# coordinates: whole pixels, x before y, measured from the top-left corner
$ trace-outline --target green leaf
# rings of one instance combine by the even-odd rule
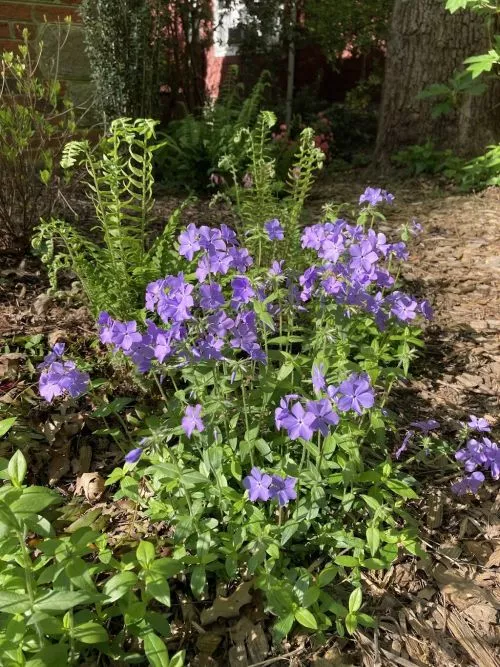
[[[102,406],[91,413],[91,416],[98,418],[106,417],[112,414],[115,414],[119,412],[125,407],[132,402],[133,398],[123,397],[118,397],[109,403]]]
[[[68,665],[68,646],[65,644],[49,644],[37,651],[36,657],[29,660],[25,663],[25,667],[53,667],[61,665]]]
[[[392,479],[394,480],[387,480],[385,483],[388,488],[398,495],[406,499],[415,499],[419,496],[406,484],[400,480]]]
[[[8,591],[0,591],[0,612],[8,614],[21,614],[27,611],[32,606],[28,595],[21,594]]]
[[[338,573],[338,569],[335,566],[331,565],[324,568],[320,573],[318,577],[317,583],[320,588],[324,587],[331,583],[334,580]]]
[[[384,569],[390,563],[387,563],[383,560],[379,558],[368,558],[370,559],[365,559],[362,564],[365,567],[369,569],[373,569],[375,570],[380,569]]]
[[[316,619],[312,613],[308,609],[300,607],[294,611],[295,619],[303,626],[307,628],[315,630],[318,628]]]
[[[169,658],[167,649],[162,639],[152,632],[148,632],[144,637],[144,650],[150,664],[154,667],[169,667]]]
[[[167,607],[170,607],[170,590],[168,582],[162,575],[149,571],[148,571],[145,578],[146,588],[146,592],[158,601]]]
[[[491,50],[486,54],[484,54],[467,58],[463,63],[468,66],[467,71],[471,73],[473,80],[482,74],[482,73],[491,71],[494,65],[498,64],[500,61],[500,54],[495,50]]]
[[[140,543],[136,551],[136,556],[137,560],[143,569],[148,569],[150,565],[151,565],[155,558],[155,549],[154,545],[150,542],[144,540],[140,542]]]
[[[184,667],[186,651],[182,650],[183,651],[178,651],[170,660],[169,667]]]
[[[13,502],[10,506],[11,510],[17,514],[37,514],[49,506],[61,502],[61,496],[56,492],[41,486],[31,486],[24,489],[20,498]]]
[[[350,635],[354,634],[357,628],[357,620],[356,615],[357,614],[349,612],[345,618],[345,625],[347,630]]]
[[[374,526],[369,526],[366,530],[366,538],[369,549],[372,557],[376,554],[380,545],[380,531]]]
[[[124,596],[136,586],[138,579],[137,575],[133,572],[127,571],[115,575],[106,581],[103,588],[103,593],[107,598],[106,602],[114,602]]]
[[[17,417],[9,417],[11,418],[7,418],[0,421],[0,437],[4,436],[11,428],[13,426],[17,419]]]
[[[78,625],[73,628],[73,636],[79,641],[86,644],[93,644],[105,643],[109,641],[108,633],[99,623],[91,621]]]
[[[337,564],[346,567],[357,567],[359,564],[359,560],[353,556],[343,555],[339,555],[333,560]]]
[[[183,566],[181,562],[177,560],[170,558],[161,558],[154,560],[149,569],[161,575],[165,578],[168,579],[178,574],[183,570]]]
[[[357,620],[359,624],[365,627],[374,628],[378,625],[377,624],[374,618],[368,615],[363,613],[360,613],[355,616],[357,616]]]
[[[356,588],[350,593],[348,608],[349,606],[349,612],[355,613],[360,609],[362,602],[362,592],[360,588]]]
[[[40,598],[36,600],[34,606],[37,611],[44,611],[48,613],[54,613],[66,611],[78,605],[90,602],[94,600],[96,596],[93,596],[83,591],[76,591],[58,590],[56,591],[52,591]]]
[[[8,472],[11,482],[16,486],[20,486],[23,481],[27,471],[27,465],[26,460],[24,456],[20,450],[17,450],[10,460],[8,466]]]
[[[280,618],[274,625],[273,628],[273,632],[277,639],[281,639],[288,635],[294,623],[295,619],[293,612],[291,612]]]
[[[202,597],[206,582],[206,574],[205,567],[201,565],[198,565],[193,568],[191,575],[191,588],[194,595],[199,599]]]

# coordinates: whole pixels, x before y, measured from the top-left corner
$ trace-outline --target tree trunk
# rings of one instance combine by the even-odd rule
[[[444,10],[444,0],[395,0],[387,54],[386,67],[377,141],[376,156],[377,161],[384,161],[396,150],[405,145],[425,143],[429,139],[433,140],[437,148],[451,148],[460,155],[477,154],[487,145],[498,141],[500,122],[500,85],[496,82],[490,84],[487,92],[480,96],[462,96],[455,109],[443,116],[432,118],[431,111],[437,100],[418,100],[417,95],[431,83],[447,83],[456,70],[463,69],[462,64],[465,58],[487,52],[489,48],[489,36],[485,18],[469,11],[460,11],[453,15]]]

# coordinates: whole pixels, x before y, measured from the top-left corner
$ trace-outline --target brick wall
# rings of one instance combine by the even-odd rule
[[[65,16],[71,17],[71,24],[64,45],[59,51],[58,75],[66,91],[77,107],[83,109],[90,105],[92,97],[92,89],[89,66],[84,47],[83,30],[78,10],[79,0],[0,0],[0,52],[6,50],[15,51],[21,40],[21,35],[24,28],[28,29],[35,49],[39,41],[43,41],[43,47],[40,68],[42,74],[47,75],[51,70],[62,35],[66,36]]]

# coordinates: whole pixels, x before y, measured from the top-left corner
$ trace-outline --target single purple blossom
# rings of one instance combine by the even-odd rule
[[[325,437],[329,434],[330,426],[339,424],[339,416],[333,411],[331,403],[328,399],[324,398],[316,401],[309,401],[307,404],[307,412],[313,414],[315,418],[311,425],[312,429],[315,431],[319,431]]]
[[[440,428],[440,424],[437,420],[431,419],[426,420],[411,422],[410,425],[413,426],[425,434],[432,431]]]
[[[125,462],[129,464],[133,464],[137,462],[140,458],[141,457],[143,452],[142,448],[138,447],[128,452],[124,458]]]
[[[466,477],[454,483],[451,488],[453,493],[460,495],[464,495],[468,493],[477,494],[478,491],[485,479],[484,474],[478,471],[477,471]]]
[[[272,482],[271,476],[261,471],[257,468],[253,467],[250,473],[243,481],[243,485],[248,491],[249,499],[251,502],[255,502],[259,500],[264,502],[270,499],[271,494],[269,488]]]
[[[311,440],[314,432],[313,424],[317,417],[311,412],[306,412],[300,402],[298,402],[293,405],[288,414],[282,418],[280,422],[283,428],[287,429],[289,438],[293,440],[301,438],[305,440]]]
[[[201,308],[206,309],[216,309],[224,305],[225,301],[221,286],[217,283],[210,283],[206,285],[201,285],[199,289],[201,298],[200,303]]]
[[[269,240],[274,241],[280,241],[284,239],[284,231],[278,219],[273,219],[265,223],[264,227],[268,236]]]
[[[490,432],[491,428],[488,422],[485,418],[481,417],[479,418],[473,415],[469,415],[469,421],[466,425],[471,429],[480,432]]]
[[[326,388],[326,382],[324,373],[325,369],[324,364],[318,365],[320,366],[314,365],[312,371],[312,382],[314,390],[317,394],[322,393],[320,392]]]
[[[186,230],[181,233],[178,238],[179,244],[179,254],[190,261],[193,259],[195,253],[197,253],[201,248],[198,229],[195,224],[192,223],[187,226]]]
[[[338,408],[342,411],[347,411],[352,410],[361,415],[363,408],[371,408],[374,404],[374,393],[367,376],[362,376],[353,374],[339,386],[339,392],[341,396],[337,401]]]
[[[378,257],[377,253],[373,251],[371,243],[366,239],[359,244],[354,244],[349,247],[349,251],[351,258],[350,266],[354,269],[363,270],[369,272],[374,264],[378,261]]]
[[[194,431],[202,432],[205,428],[203,422],[201,418],[201,414],[202,406],[198,404],[194,406],[187,406],[185,410],[185,415],[182,419],[182,427],[189,439]]]
[[[401,454],[405,452],[409,444],[415,433],[414,431],[410,430],[406,433],[406,434],[402,442],[400,447],[397,449],[394,455],[398,461],[401,455]]]
[[[274,260],[271,267],[269,270],[269,274],[274,277],[280,276],[283,272],[283,268],[284,260],[283,260],[278,261]]]
[[[293,477],[289,477],[283,478],[277,475],[273,475],[271,484],[269,490],[272,499],[276,498],[280,507],[285,506],[291,501],[297,498],[295,487],[297,479]]]
[[[255,292],[248,278],[241,276],[234,277],[231,282],[231,286],[233,291],[233,296],[231,302],[231,307],[234,309],[238,309],[240,305],[249,303],[255,295]]]

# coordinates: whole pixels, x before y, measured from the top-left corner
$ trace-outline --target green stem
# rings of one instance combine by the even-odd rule
[[[157,385],[163,400],[165,404],[169,401],[158,378],[157,373],[153,373],[153,376],[155,381]],[[173,385],[174,383],[174,387],[178,392],[175,382],[172,377]]]
[[[244,383],[244,379],[242,377],[241,384],[242,400],[245,423],[246,433],[248,433],[250,429],[249,425],[249,421],[247,405],[247,400],[246,391]],[[250,456],[251,466],[254,467],[253,451],[252,446],[250,446]]]
[[[21,549],[24,563],[24,571],[26,587],[31,606],[31,610],[34,611],[35,596],[34,592],[32,574],[32,563],[28,549],[26,545],[26,535],[17,531],[17,535]],[[41,647],[43,646],[43,636],[38,624],[39,623],[34,623]]]

